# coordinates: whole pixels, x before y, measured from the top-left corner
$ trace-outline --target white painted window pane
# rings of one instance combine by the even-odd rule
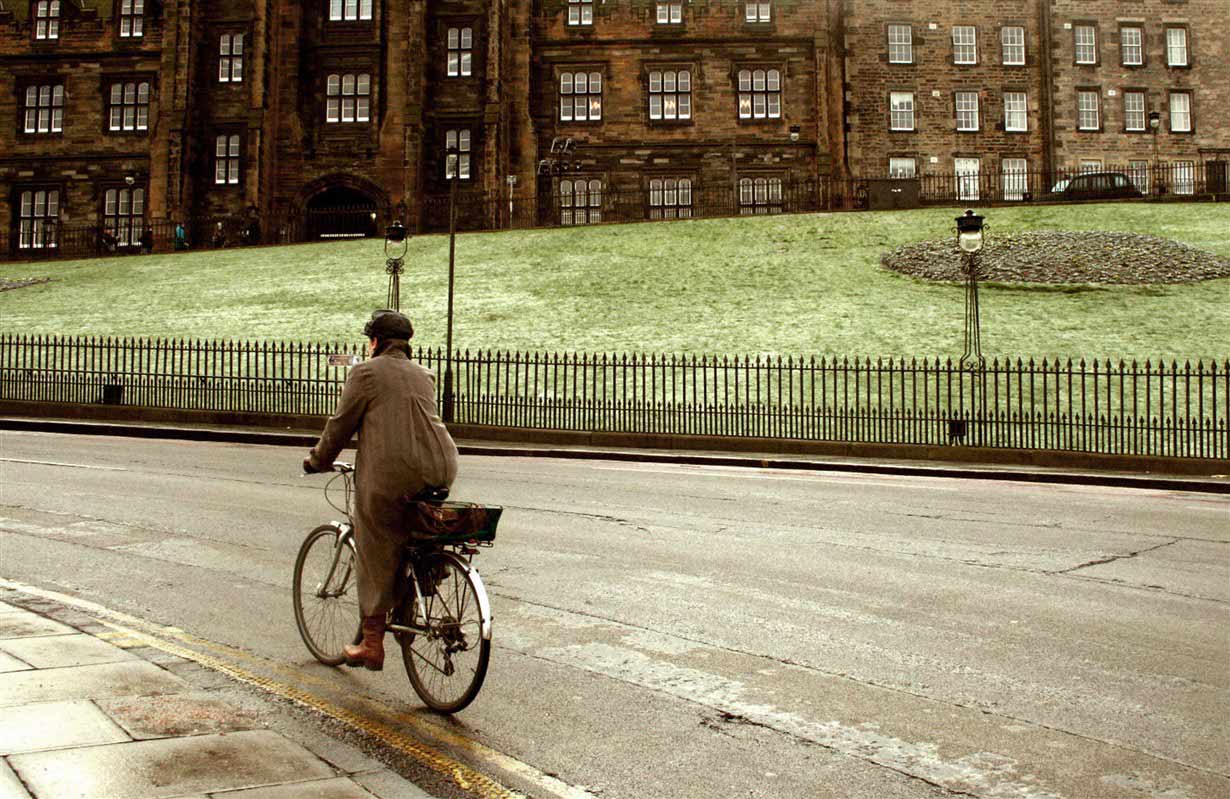
[[[460,72],[462,76],[470,76],[472,73],[472,54],[467,51],[462,53]]]
[[[578,94],[585,94],[588,90],[588,78],[587,73],[576,73],[574,76],[574,91]]]
[[[462,49],[471,49],[473,45],[473,33],[471,28],[467,27],[461,30],[461,40],[460,45]]]
[[[591,72],[588,77],[589,83],[589,89],[590,93],[600,93],[602,88],[602,82],[601,73],[595,72]]]
[[[357,93],[361,95],[370,95],[370,74],[364,73],[357,76]]]
[[[330,14],[329,18],[334,21],[342,19],[342,0],[330,0]]]
[[[591,95],[589,103],[589,118],[592,120],[600,120],[602,116],[602,104],[601,97]]]
[[[649,99],[649,113],[650,119],[662,119],[662,96],[659,94],[652,94]]]
[[[691,113],[690,94],[684,94],[679,96],[679,119],[691,119]]]
[[[1190,103],[1190,95],[1180,93],[1170,94],[1170,112],[1171,130],[1177,132],[1189,132],[1191,128]]]
[[[738,74],[738,86],[740,91],[751,91],[751,70],[741,70]]]
[[[684,92],[690,92],[691,88],[690,75],[690,71],[680,71],[678,74],[678,83],[679,91]]]
[[[360,19],[365,20],[370,20],[372,17],[372,4],[371,0],[361,0],[360,5]]]
[[[367,95],[357,99],[356,121],[361,122],[366,122],[370,121],[370,99]]]
[[[1167,48],[1167,63],[1171,66],[1186,66],[1188,62],[1187,55],[1187,30],[1182,28],[1168,28],[1166,32]]]
[[[662,72],[650,72],[649,79],[649,87],[651,92],[660,92],[662,89]]]

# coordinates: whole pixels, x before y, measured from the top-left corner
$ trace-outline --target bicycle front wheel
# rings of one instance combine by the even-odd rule
[[[404,617],[427,629],[427,633],[407,634],[400,638],[405,668],[415,691],[428,707],[440,713],[457,713],[474,700],[485,678],[490,655],[490,640],[482,636],[483,609],[486,604],[481,583],[457,561],[440,553],[432,553],[414,569],[424,598],[423,607],[416,607],[418,601],[413,595],[407,596]]]
[[[340,541],[341,530],[333,524],[324,524],[311,531],[302,544],[295,564],[293,580],[293,603],[296,622],[303,641],[313,656],[325,665],[336,666],[345,661],[343,647],[349,643],[358,643],[361,639],[360,616],[357,597],[357,582],[353,549]]]

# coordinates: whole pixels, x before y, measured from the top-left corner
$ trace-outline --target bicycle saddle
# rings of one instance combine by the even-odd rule
[[[409,498],[412,501],[441,502],[445,501],[449,495],[449,489],[446,487],[434,487],[428,486]]]

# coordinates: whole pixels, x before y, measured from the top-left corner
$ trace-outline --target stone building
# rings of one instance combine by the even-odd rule
[[[1058,172],[1113,165],[1170,164],[1172,189],[1185,192],[1210,163],[1230,162],[1228,37],[1216,14],[1224,0],[688,0],[313,0],[0,0],[0,233],[14,250],[34,250],[85,236],[112,247],[135,246],[149,225],[165,243],[175,222],[186,222],[188,239],[269,240],[372,232],[394,215],[422,227],[442,224],[440,197],[457,184],[473,224],[594,221],[686,217],[718,212],[765,213],[816,206],[833,176],[936,178],[966,199],[1024,200]]]

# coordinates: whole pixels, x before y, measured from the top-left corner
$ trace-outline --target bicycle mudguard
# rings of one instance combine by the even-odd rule
[[[460,543],[468,541],[490,542],[494,540],[503,507],[451,501],[431,502],[405,497],[403,501],[406,527],[414,540],[438,543]]]

